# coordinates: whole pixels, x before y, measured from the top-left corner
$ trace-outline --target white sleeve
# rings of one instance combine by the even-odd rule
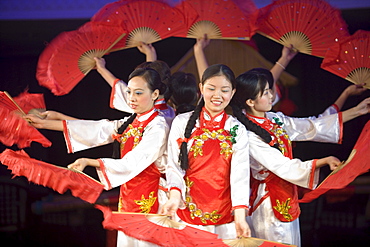
[[[236,138],[235,136],[236,143],[234,143],[232,147],[233,151],[231,162],[230,184],[231,188],[231,196],[232,206],[238,206],[242,205],[247,206],[249,205],[250,183],[250,175],[249,148],[249,140],[246,129],[243,125],[238,122],[238,128],[236,132]]]
[[[119,159],[105,158],[100,159],[104,164],[105,170],[97,169],[100,180],[103,184],[107,184],[106,178],[108,178],[111,187],[116,187],[125,183],[139,174],[154,162],[158,162],[165,151],[167,143],[168,127],[163,117],[157,117],[151,121],[145,129],[141,140],[137,146],[126,154],[123,158]]]
[[[100,120],[67,120],[63,121],[63,125],[64,129],[63,131],[65,140],[67,147],[68,153],[72,153],[83,150],[107,144],[113,142],[112,134],[115,134],[115,129],[119,126],[124,122],[126,118],[125,119],[114,121],[110,121],[106,119]]]
[[[262,140],[253,132],[249,132],[249,139],[250,143],[249,147],[251,159],[252,172],[256,171],[258,174],[258,171],[262,170],[261,166],[283,179],[299,186],[312,189],[316,187],[318,183],[319,177],[319,169],[316,169],[312,166],[314,165],[313,160],[307,161],[302,161],[298,159],[291,159],[285,156],[277,149],[272,147],[266,143]],[[311,172],[314,170],[314,173]]]
[[[124,112],[133,113],[133,111],[131,107],[127,104],[128,100],[126,95],[127,85],[124,81],[120,80],[119,80],[115,82],[112,88],[111,94],[110,105],[111,108],[119,110]]]
[[[184,200],[185,200],[185,196],[186,188],[184,180],[185,171],[181,169],[179,162],[179,157],[180,149],[179,145],[177,141],[180,138],[184,138],[185,127],[187,123],[189,114],[185,113],[186,114],[181,114],[175,117],[172,123],[171,128],[168,139],[168,145],[167,149],[168,157],[168,162],[166,170],[167,188],[176,187],[180,189]],[[188,143],[188,147],[192,144]]]
[[[283,127],[287,133],[291,141],[311,141],[333,143],[340,143],[342,135],[342,122],[339,114],[334,114],[312,119],[310,118],[301,118],[289,117],[280,112],[274,113],[269,112],[267,116],[270,119],[277,117],[283,123]]]

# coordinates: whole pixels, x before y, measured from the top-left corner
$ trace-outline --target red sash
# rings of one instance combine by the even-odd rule
[[[158,192],[160,173],[155,164],[153,163],[135,177],[121,186],[120,189],[120,194],[118,211],[123,212],[157,213],[158,208]],[[156,110],[146,121],[140,122],[136,118],[132,124],[123,132],[120,139],[121,141],[121,158],[134,148],[141,140],[144,129],[150,121],[159,114]]]
[[[230,184],[230,165],[232,153],[232,149],[231,136],[229,132],[223,129],[227,116],[225,112],[221,122],[204,123],[202,116],[200,119],[200,123],[203,128],[198,128],[193,132],[191,137],[194,141],[189,153],[189,168],[186,172],[185,179],[187,187],[186,200],[186,208],[183,210],[178,210],[178,214],[181,219],[188,223],[198,225],[216,225],[228,223],[233,221],[232,210]],[[203,116],[203,111],[200,115]]]

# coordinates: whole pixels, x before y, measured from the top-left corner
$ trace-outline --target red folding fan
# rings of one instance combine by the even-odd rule
[[[94,57],[101,57],[110,51],[110,49],[126,34],[121,26],[115,26],[108,23],[88,22],[76,30],[62,33],[52,40],[50,43],[40,55],[37,67],[36,77],[40,85],[49,88],[53,94],[60,96],[69,93],[95,65]]]
[[[26,90],[14,98],[14,100],[20,107],[26,113],[27,113],[32,109],[46,109],[46,107],[44,99],[44,95],[40,93],[30,93]]]
[[[315,189],[309,192],[307,192],[299,202],[306,203],[310,202],[326,192],[332,189],[341,189],[346,187],[350,183],[358,176],[365,173],[370,171],[370,120],[364,127],[350,155],[346,161],[340,166],[329,174],[323,182]]]
[[[346,79],[352,83],[357,84],[366,83],[365,86],[366,88],[370,89],[370,31],[359,30],[351,36],[346,38],[329,48],[321,64],[321,68],[326,70],[334,74]]]
[[[110,51],[114,51],[138,46],[141,42],[149,44],[159,41],[172,36],[176,36],[181,33],[184,33],[184,15],[178,10],[165,3],[167,1],[149,0],[141,1],[117,1],[103,6],[90,20],[109,23],[116,25],[122,25],[127,32],[126,37],[117,43]]]
[[[57,166],[38,160],[29,157],[27,153],[23,150],[17,151],[7,149],[0,154],[0,160],[2,164],[7,166],[11,170],[13,175],[18,176],[25,176],[30,182],[50,188],[61,194],[65,193],[68,189],[71,191],[72,195],[90,203],[94,203],[100,195],[104,187],[100,182],[81,172]]]
[[[258,16],[256,24],[257,32],[285,46],[293,45],[299,52],[320,57],[324,57],[327,49],[345,37],[349,36],[347,25],[341,16],[341,12],[337,9],[333,7],[323,0],[274,0],[271,4],[264,7],[259,10]]]
[[[151,214],[132,213],[124,212],[112,212],[109,207],[97,205],[95,206],[103,212],[104,216],[103,227],[109,230],[118,230],[123,232],[127,235],[136,239],[156,244],[160,246],[173,247],[184,247],[199,246],[197,241],[206,240],[210,241],[217,239],[217,234],[215,234],[202,230],[171,220],[166,216]]]
[[[232,39],[249,40],[254,33],[254,29],[251,25],[255,21],[251,21],[252,15],[245,15],[248,13],[252,13],[258,8],[254,5],[253,1],[247,0],[239,7],[240,1],[234,0],[212,0],[208,1],[196,0],[185,0],[176,6],[186,17],[186,21],[187,33],[179,37],[196,38],[194,39],[202,38],[206,34],[209,39]]]
[[[0,142],[7,146],[11,146],[15,144],[20,148],[30,147],[31,142],[37,142],[41,144],[45,147],[51,146],[51,142],[37,130],[37,129],[30,125],[28,123],[23,117],[25,113],[20,107],[12,98],[7,92],[0,92],[0,123],[1,121],[0,130]]]

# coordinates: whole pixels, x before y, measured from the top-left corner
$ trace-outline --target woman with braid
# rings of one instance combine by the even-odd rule
[[[319,168],[328,164],[331,170],[335,169],[341,162],[333,156],[303,162],[297,159],[293,159],[291,141],[312,141],[338,143],[341,141],[342,127],[343,123],[361,115],[369,113],[370,109],[370,98],[364,100],[357,106],[345,111],[317,118],[295,118],[286,116],[280,112],[275,113],[270,111],[272,107],[272,99],[271,88],[273,84],[273,78],[271,72],[265,69],[253,69],[238,76],[236,90],[232,103],[234,116],[245,125],[249,132],[249,150],[252,181],[250,207],[248,220],[251,226],[252,236],[256,237],[300,246],[299,216],[300,212],[298,201],[297,185],[311,190],[317,186],[319,177]]]
[[[129,77],[126,94],[129,105],[134,112],[131,116],[120,120],[111,121],[105,120],[92,121],[88,120],[49,120],[41,119],[31,115],[27,117],[32,123],[36,127],[63,131],[69,152],[75,152],[113,142],[115,146],[114,158],[102,158],[98,159],[80,158],[67,167],[83,171],[86,166],[96,167],[99,178],[107,190],[120,186],[120,193],[118,211],[125,212],[157,213],[159,206],[158,199],[159,181],[165,165],[162,159],[166,147],[169,128],[164,117],[158,114],[158,110],[154,108],[154,103],[165,88],[158,73],[154,70],[149,68],[140,68],[134,70]],[[125,235],[119,230],[118,235],[118,246],[152,246],[148,243],[136,240]]]
[[[218,64],[207,67],[199,84],[202,97],[194,111],[177,115],[173,121],[168,139],[168,164],[166,172],[167,184],[170,191],[170,197],[166,204],[162,206],[161,214],[179,217],[181,221],[211,232],[218,234],[220,238],[232,239],[238,236],[250,237],[250,230],[245,218],[248,209],[249,195],[249,153],[244,150],[248,150],[248,138],[245,127],[233,117],[226,114],[225,108],[229,103],[235,91],[235,78],[232,70],[225,65]]]

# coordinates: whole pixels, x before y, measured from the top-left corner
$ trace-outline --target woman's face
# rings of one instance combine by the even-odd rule
[[[250,106],[252,112],[250,113],[255,116],[264,117],[266,112],[270,111],[272,108],[272,100],[273,96],[270,89],[269,90],[269,85],[267,82],[266,85],[262,94],[257,97],[257,99],[248,101],[247,99],[247,104],[250,105]]]
[[[205,104],[205,107],[209,112],[212,116],[215,116],[224,110],[228,105],[235,91],[232,87],[232,84],[227,80],[225,76],[221,75],[222,76],[217,76],[207,79],[204,84],[200,84],[200,90],[203,96]]]
[[[127,95],[128,103],[135,113],[140,114],[144,113],[152,109],[153,108],[155,99],[157,98],[159,93],[156,89],[153,93],[148,86],[148,84],[144,79],[143,77],[137,76],[130,79],[128,83],[127,92],[126,90]]]

